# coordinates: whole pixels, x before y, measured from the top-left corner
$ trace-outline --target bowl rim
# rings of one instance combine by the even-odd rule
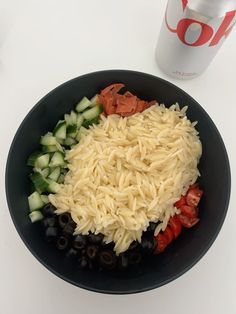
[[[103,70],[87,73],[71,79],[57,86],[40,99],[31,109],[26,115],[18,127],[11,143],[7,158],[5,169],[5,188],[7,203],[11,218],[20,237],[27,248],[40,263],[48,270],[58,277],[71,284],[89,291],[106,294],[121,295],[139,293],[149,291],[165,285],[172,281],[173,281],[180,277],[198,263],[201,258],[205,255],[218,236],[224,222],[228,209],[230,200],[231,188],[231,174],[229,158],[224,142],[220,133],[214,122],[206,111],[195,99],[182,89],[170,82],[157,76],[143,72],[131,70],[119,69],[111,69],[109,70]],[[161,81],[163,83],[174,88],[190,99],[198,105],[198,109],[204,113],[208,119],[210,124],[216,131],[225,156],[226,161],[225,170],[227,174],[227,190],[226,201],[222,213],[221,220],[214,235],[209,239],[207,243],[199,252],[198,257],[193,260],[190,264],[174,275],[165,280],[160,283],[154,284],[147,287],[134,289],[126,291],[125,289],[116,291],[96,288],[79,283],[70,279],[56,271],[44,261],[41,258],[28,243],[21,232],[13,213],[14,211],[11,205],[9,190],[9,178],[10,156],[21,129],[28,118],[41,104],[49,96],[65,86],[72,83],[77,80],[97,74],[108,74],[110,73],[121,73],[125,74],[130,73],[134,75]]]

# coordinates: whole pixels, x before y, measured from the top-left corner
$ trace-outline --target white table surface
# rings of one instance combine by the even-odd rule
[[[236,196],[232,193],[228,215],[219,236],[211,248],[196,266],[180,278],[164,287],[138,295],[118,296],[105,295],[89,292],[73,286],[56,277],[40,264],[25,247],[14,227],[9,214],[5,198],[4,181],[5,164],[10,144],[19,125],[26,114],[39,99],[56,86],[72,78],[88,72],[104,69],[129,69],[142,71],[166,78],[156,66],[154,58],[154,50],[165,7],[166,1],[150,0],[122,0],[118,1],[106,0],[50,0],[44,1],[28,0],[0,0],[0,110],[1,114],[0,133],[1,154],[0,159],[0,312],[5,314],[18,313],[50,314],[55,313],[80,313],[84,314],[97,313],[136,313],[193,314],[197,313],[236,314],[235,282],[236,276],[236,251],[235,247],[236,231]],[[194,80],[185,82],[170,80],[192,95],[208,112],[218,127],[224,140],[230,157],[233,183],[236,178],[235,118],[236,114],[235,93],[236,43],[236,30],[234,30],[215,60],[204,75]]]

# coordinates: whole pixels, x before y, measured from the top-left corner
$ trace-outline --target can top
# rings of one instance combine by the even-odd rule
[[[236,10],[236,0],[189,0],[189,6],[190,8],[199,12],[204,12],[205,15],[212,16],[221,16],[225,14],[225,12]]]

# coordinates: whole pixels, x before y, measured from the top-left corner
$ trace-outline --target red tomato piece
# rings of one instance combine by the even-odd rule
[[[175,207],[179,209],[184,205],[186,204],[186,201],[185,196],[181,196],[181,197],[174,205]]]
[[[198,206],[199,203],[203,193],[204,192],[197,187],[190,187],[190,188],[187,193],[186,198],[186,203],[190,206]]]
[[[170,244],[174,238],[174,234],[172,230],[169,226],[167,226],[163,233],[163,234],[166,238],[167,239],[167,243]]]
[[[150,108],[152,106],[158,103],[157,102],[156,100],[155,100],[152,100],[151,102],[150,100],[148,104]]]
[[[197,208],[193,206],[183,205],[182,207],[181,205],[180,211],[181,209],[181,214],[186,216],[190,218],[196,218],[198,214],[198,210]]]
[[[137,97],[135,96],[131,97],[123,97],[117,100],[117,107],[116,112],[117,114],[122,113],[130,113],[135,111],[137,106]]]
[[[198,223],[200,219],[196,217],[192,218],[188,217],[184,215],[180,214],[181,215],[178,215],[180,223],[186,228],[190,228],[197,224]]]
[[[121,88],[122,89],[124,86],[124,84],[120,83],[114,83],[116,84],[112,84],[108,86],[102,90],[101,91],[101,95],[105,95],[111,92],[113,94],[115,94],[119,92]]]
[[[138,100],[137,105],[136,112],[142,112],[143,111],[146,104],[146,102],[142,100]]]
[[[173,233],[175,238],[177,238],[181,232],[182,228],[182,226],[177,215],[176,215],[172,217],[171,217],[169,221],[169,225]]]
[[[125,98],[126,97],[131,97],[136,96],[131,93],[132,92],[127,91],[124,93]]]
[[[116,108],[113,104],[113,96],[111,95],[101,96],[103,95],[98,95],[98,99],[99,103],[103,105],[104,113],[107,115],[114,114],[116,109]]]
[[[159,233],[155,238],[157,242],[154,254],[158,254],[164,251],[167,245],[168,245],[168,241],[166,237],[163,235],[165,234]]]

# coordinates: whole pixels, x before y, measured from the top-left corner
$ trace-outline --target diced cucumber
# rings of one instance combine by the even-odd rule
[[[60,188],[60,184],[59,184],[56,182],[52,180],[48,180],[49,182],[48,188],[48,192],[55,193],[59,192]]]
[[[49,164],[49,167],[53,167],[64,166],[65,164],[64,156],[63,153],[59,152],[55,152],[53,155]]]
[[[66,120],[66,125],[71,125],[72,124],[71,119],[71,118],[70,114],[66,113],[64,116],[65,122]]]
[[[70,146],[75,144],[78,142],[73,138],[69,137],[68,136],[65,140],[64,144],[67,146]]]
[[[90,104],[91,107],[99,104],[98,101],[98,95],[97,94],[95,95],[90,99],[91,105]]]
[[[58,182],[59,184],[64,183],[65,177],[65,175],[61,174],[58,179]]]
[[[56,145],[58,151],[62,153],[64,153],[64,149],[61,145],[61,144],[57,142]]]
[[[83,134],[87,134],[88,132],[88,130],[82,126],[80,127],[82,128],[80,128],[76,137],[76,140],[79,141],[80,141],[81,137]]]
[[[39,209],[43,207],[44,205],[44,203],[41,198],[40,194],[36,191],[35,192],[31,194],[28,198],[28,202],[29,206],[31,212]]]
[[[82,114],[78,114],[77,118],[77,122],[76,122],[78,130],[80,128],[84,120],[84,118]]]
[[[43,169],[47,167],[48,167],[50,159],[50,155],[49,154],[45,154],[41,156],[36,159],[35,163],[35,167],[38,168]]]
[[[68,137],[74,138],[76,136],[77,132],[77,125],[73,124],[75,125],[68,125],[67,128],[67,137],[70,136]]]
[[[64,121],[62,121],[58,123],[53,132],[54,136],[58,139],[60,140],[64,140],[66,137],[66,122]]]
[[[82,125],[84,127],[87,129],[92,125],[94,124],[98,124],[99,122],[99,118],[97,117],[91,120],[85,120]]]
[[[45,205],[46,204],[49,203],[49,199],[47,195],[41,195],[41,199]]]
[[[43,153],[38,151],[37,151],[33,153],[29,156],[29,157],[27,161],[27,165],[30,166],[35,167],[36,160],[41,156],[43,155]]]
[[[40,144],[43,145],[49,146],[54,145],[56,145],[57,140],[56,139],[52,134],[53,133],[48,132],[48,133],[41,137]]]
[[[57,138],[58,144],[63,145],[64,145],[64,139],[61,139]]]
[[[82,114],[85,119],[87,120],[91,120],[97,117],[102,113],[103,109],[104,108],[100,105],[97,105],[92,108],[83,112]]]
[[[40,194],[47,191],[48,189],[48,181],[42,176],[43,175],[37,172],[30,174],[30,178],[34,185],[36,192],[37,190],[39,194]]]
[[[68,171],[69,170],[63,169],[61,169],[61,173],[62,175],[66,175]]]
[[[33,170],[34,172],[38,172],[45,178],[49,175],[50,171],[50,169],[48,168],[41,169],[39,168],[34,168]]]
[[[87,97],[83,97],[81,101],[76,105],[76,111],[80,113],[81,112],[82,112],[87,108],[91,106],[91,102],[90,101]]]
[[[57,147],[55,146],[57,145],[50,145],[48,146],[42,146],[42,152],[45,153],[49,153],[58,151]]]
[[[77,113],[76,113],[72,110],[70,114],[71,120],[71,124],[73,124],[71,125],[76,124],[77,118]]]
[[[50,174],[48,177],[48,179],[50,179],[54,181],[57,181],[60,175],[60,167],[56,167]]]
[[[32,223],[39,221],[43,219],[43,216],[41,212],[39,211],[34,211],[30,213],[29,216],[30,219]]]

